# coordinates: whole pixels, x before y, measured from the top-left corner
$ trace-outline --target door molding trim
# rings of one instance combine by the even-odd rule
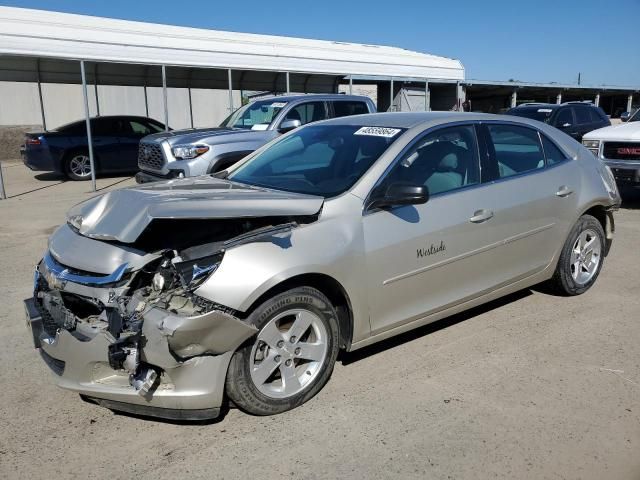
[[[482,253],[501,246],[506,245],[550,229],[555,225],[555,223],[551,223],[507,238],[471,251],[463,253],[445,260],[398,275],[385,280],[381,283],[384,285],[388,285],[407,278],[447,265],[470,257],[474,255]]]

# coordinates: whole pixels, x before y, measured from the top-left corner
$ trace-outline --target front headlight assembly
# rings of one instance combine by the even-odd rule
[[[197,157],[209,151],[209,146],[201,144],[191,145],[193,144],[186,144],[184,145],[178,145],[174,146],[172,150],[173,156],[177,159],[192,159]]]
[[[584,140],[583,138],[582,144],[588,149],[596,156],[600,155],[599,154],[600,141],[598,140]]]

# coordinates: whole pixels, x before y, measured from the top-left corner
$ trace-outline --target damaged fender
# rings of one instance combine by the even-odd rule
[[[147,344],[143,350],[146,360],[150,363],[165,368],[173,368],[181,363],[174,357],[187,358],[205,354],[212,354],[217,355],[232,351],[257,332],[256,328],[226,313],[215,310],[202,315],[188,317],[175,315],[155,307],[145,314],[142,334],[147,340]]]

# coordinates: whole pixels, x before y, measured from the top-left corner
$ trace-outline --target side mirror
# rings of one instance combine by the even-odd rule
[[[620,119],[623,122],[627,122],[629,119],[631,115],[630,116],[630,112],[626,111],[622,113],[621,112]]]
[[[418,185],[407,183],[396,182],[391,184],[386,187],[381,187],[373,196],[370,203],[370,208],[387,208],[396,206],[407,205],[423,204],[428,201],[429,195],[427,187],[423,185]]]
[[[290,120],[284,119],[277,130],[281,133],[285,133],[295,129],[301,126],[301,121],[296,119],[292,120]]]

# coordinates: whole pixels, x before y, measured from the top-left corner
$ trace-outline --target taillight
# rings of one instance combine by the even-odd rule
[[[35,138],[29,137],[27,138],[26,139],[26,144],[31,145],[39,145],[42,143],[40,139],[41,138]]]

